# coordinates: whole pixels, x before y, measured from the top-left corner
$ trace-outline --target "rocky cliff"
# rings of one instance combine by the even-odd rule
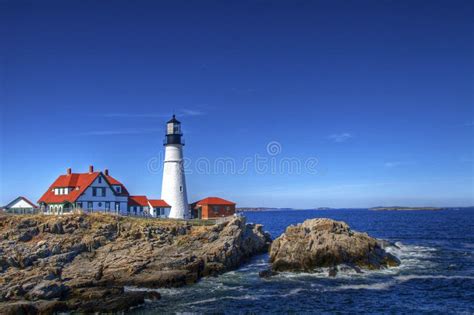
[[[270,261],[272,265],[272,271],[301,271],[310,272],[319,267],[331,267],[330,275],[335,275],[338,265],[346,265],[360,271],[360,268],[373,269],[399,265],[399,259],[383,250],[382,242],[363,233],[352,231],[346,223],[327,219],[311,219],[295,226],[289,226],[284,233],[273,242],[270,249]]]
[[[218,274],[237,267],[244,260],[253,255],[266,250],[271,239],[262,229],[262,225],[247,225],[244,218],[236,218],[229,222],[210,226],[193,226],[183,221],[129,218],[100,214],[86,214],[60,217],[40,216],[0,216],[0,313],[49,313],[62,310],[95,311],[117,311],[142,303],[147,299],[159,299],[159,294],[153,292],[125,290],[127,286],[146,288],[180,286],[195,282],[201,277]]]

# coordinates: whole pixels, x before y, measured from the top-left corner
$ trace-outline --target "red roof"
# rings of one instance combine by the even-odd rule
[[[148,200],[146,196],[129,196],[128,205],[131,206],[141,206],[143,207],[148,206]]]
[[[150,198],[149,203],[150,203],[152,207],[172,207],[168,204],[163,200],[151,200]]]
[[[196,202],[197,205],[235,205],[235,203],[218,197],[208,197],[206,198]]]
[[[104,173],[104,175],[106,179],[109,183],[111,185],[117,185],[121,186],[121,193],[119,193],[119,195],[123,195],[128,196],[129,194],[128,190],[127,190],[123,184],[114,178],[109,175],[105,175]]]
[[[92,172],[90,173],[73,173],[59,176],[48,189],[38,201],[38,203],[44,202],[45,203],[54,203],[75,202],[94,181],[101,173],[110,185],[121,185],[121,193],[118,195],[123,195],[128,196],[129,194],[124,185],[112,177],[111,176],[107,176],[100,172]],[[67,195],[55,195],[53,189],[56,188],[65,188],[63,187],[73,188]]]
[[[45,203],[52,203],[75,202],[80,195],[89,187],[98,176],[101,172],[94,172],[90,173],[75,173],[68,175],[60,175],[53,183],[44,194],[38,201],[38,203],[44,202]],[[53,188],[59,188],[62,187],[69,187],[74,189],[66,195],[55,195]]]

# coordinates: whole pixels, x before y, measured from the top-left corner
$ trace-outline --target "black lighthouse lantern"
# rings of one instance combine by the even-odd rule
[[[175,144],[184,145],[184,141],[183,143],[182,138],[181,124],[175,117],[175,115],[173,115],[172,119],[167,122],[166,129],[166,135],[165,139],[164,144],[165,145]]]

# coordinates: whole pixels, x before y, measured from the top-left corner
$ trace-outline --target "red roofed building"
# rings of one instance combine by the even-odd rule
[[[150,207],[151,211],[151,215],[154,217],[168,218],[170,213],[171,207],[170,205],[163,200],[154,199],[150,199],[149,202]]]
[[[123,184],[111,176],[107,169],[102,172],[94,170],[93,166],[89,166],[89,173],[73,173],[69,167],[66,174],[59,176],[38,201],[42,211],[46,214],[60,214],[71,213],[72,210],[79,209],[91,212],[98,211],[124,215],[129,215],[159,217],[165,218],[169,216],[171,206],[162,200],[154,199],[149,200],[146,196],[130,196],[128,191]]]
[[[69,167],[66,174],[59,176],[38,201],[43,212],[47,214],[61,214],[70,212],[74,209],[81,209],[89,211],[99,211],[110,212],[120,214],[126,214],[128,209],[128,198],[129,194],[124,185],[110,175],[107,169],[103,172],[95,171],[91,165],[88,173],[73,173]]]
[[[145,196],[130,196],[128,201],[129,215],[144,216],[159,217],[164,218],[168,217],[170,212],[171,206],[163,200],[153,199],[149,199]]]
[[[233,216],[235,213],[236,203],[217,197],[208,197],[192,204],[191,206],[194,218],[203,219],[208,219],[224,217],[229,216]]]
[[[15,199],[3,207],[5,212],[9,213],[18,214],[33,214],[37,212],[38,208],[37,206],[25,197],[21,196],[20,196]]]

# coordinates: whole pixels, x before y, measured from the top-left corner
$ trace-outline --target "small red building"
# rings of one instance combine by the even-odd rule
[[[215,197],[208,197],[192,204],[191,205],[193,217],[199,219],[210,219],[231,216],[235,215],[236,203],[221,198]]]

